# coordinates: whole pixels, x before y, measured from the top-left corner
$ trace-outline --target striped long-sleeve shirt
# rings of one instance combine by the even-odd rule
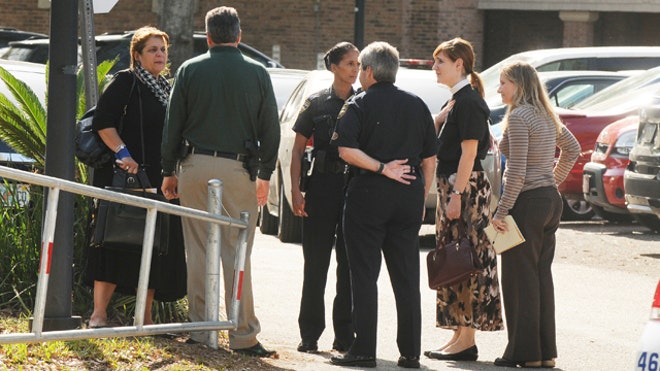
[[[508,118],[508,124],[499,145],[500,150],[507,158],[507,166],[503,177],[504,189],[495,218],[503,219],[514,205],[519,194],[524,191],[541,187],[551,186],[555,187],[566,179],[580,152],[580,146],[573,134],[564,126],[559,135],[552,119],[532,106],[525,105],[513,109]],[[556,147],[561,148],[560,156],[555,167],[555,157]]]

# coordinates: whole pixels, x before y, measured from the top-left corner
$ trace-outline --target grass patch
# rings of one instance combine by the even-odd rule
[[[70,341],[54,341],[32,344],[0,344],[0,370],[23,370],[27,371],[46,370],[89,370],[93,371],[118,370],[162,370],[166,371],[191,370],[207,371],[214,370],[282,370],[259,359],[235,354],[228,350],[228,342],[225,331],[221,331],[219,339],[220,349],[214,350],[200,344],[190,345],[185,343],[185,336],[168,338],[152,336],[138,337],[94,339]],[[27,318],[18,318],[0,314],[0,331],[4,333],[29,332]]]

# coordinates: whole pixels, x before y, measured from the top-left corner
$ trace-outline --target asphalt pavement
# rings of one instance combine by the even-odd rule
[[[557,370],[633,370],[635,352],[645,323],[648,319],[651,300],[660,275],[656,276],[577,263],[572,259],[562,259],[560,255],[553,266],[555,282],[558,349]],[[300,244],[283,244],[275,237],[257,233],[252,259],[256,312],[261,322],[262,330],[259,339],[263,344],[278,351],[280,358],[264,360],[270,364],[284,370],[328,370],[351,369],[330,365],[329,358],[337,353],[331,351],[333,337],[331,321],[331,311],[335,280],[333,272],[329,275],[326,292],[326,329],[319,341],[319,354],[297,353],[296,348],[300,340],[297,322],[303,273],[303,259]],[[396,345],[396,316],[394,300],[386,267],[383,263],[379,281],[379,320],[377,358],[378,370],[399,370],[396,364],[399,354]],[[422,370],[503,370],[493,365],[494,358],[501,356],[506,344],[506,331],[492,332],[476,332],[480,358],[475,362],[438,361],[421,356]],[[422,351],[436,348],[451,336],[450,331],[435,328],[435,293],[426,287],[425,257],[428,249],[420,251],[422,308]],[[575,232],[569,229],[560,229],[558,236],[558,256],[562,249],[572,249],[575,244]],[[422,233],[432,234],[432,226],[423,226]],[[656,247],[658,240],[643,241]],[[606,237],[616,244],[616,235]],[[334,272],[334,260],[329,271]],[[433,239],[427,235],[422,238]]]

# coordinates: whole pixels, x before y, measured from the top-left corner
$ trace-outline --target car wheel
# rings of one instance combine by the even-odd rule
[[[567,220],[580,221],[589,220],[595,215],[593,209],[590,204],[586,201],[582,199],[578,200],[573,199],[569,200],[562,196],[564,205],[563,204],[562,220]]]
[[[261,233],[268,235],[276,235],[278,231],[278,218],[272,215],[269,211],[267,205],[265,205],[260,208],[260,213],[259,224]]]
[[[660,232],[660,218],[654,215],[650,214],[633,214],[634,219],[641,225],[651,230],[656,232]]]
[[[615,213],[607,211],[603,208],[599,206],[591,205],[592,208],[595,214],[605,220],[612,222],[628,222],[632,220],[631,214],[627,213]]]
[[[284,184],[280,185],[279,211],[278,226],[278,236],[281,242],[292,243],[301,242],[302,236],[302,218],[295,215],[290,208],[285,196]]]

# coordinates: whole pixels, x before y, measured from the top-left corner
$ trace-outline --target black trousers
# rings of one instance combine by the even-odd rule
[[[332,250],[334,245],[337,264],[336,276],[336,294],[333,305],[333,326],[335,337],[335,342],[347,347],[352,344],[354,336],[349,270],[341,224],[344,199],[344,174],[317,173],[310,180],[310,190],[305,194],[307,216],[303,220],[303,234],[304,276],[300,311],[298,320],[301,338],[305,340],[314,341],[318,340],[325,328],[325,315],[324,296]]]
[[[510,212],[527,241],[501,254],[501,281],[508,336],[508,343],[503,356],[508,359],[516,361],[528,361],[547,360],[557,357],[554,288],[551,267],[554,258],[556,238],[555,233],[559,226],[562,212],[562,203],[560,194],[555,187],[543,187],[520,193],[516,202]]]
[[[381,175],[364,174],[354,177],[349,183],[344,214],[344,231],[351,275],[354,322],[357,338],[348,352],[353,355],[376,356],[378,300],[377,281],[381,265],[381,250],[388,269],[397,307],[397,345],[402,356],[419,356],[421,337],[420,273],[419,252],[419,230],[421,226],[424,203],[423,181],[420,176],[410,185],[400,184]]]

